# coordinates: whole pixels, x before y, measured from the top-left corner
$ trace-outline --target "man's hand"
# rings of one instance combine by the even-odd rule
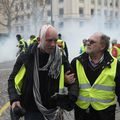
[[[75,81],[74,73],[71,73],[70,70],[66,72],[65,75],[65,83],[70,84],[74,83]]]
[[[12,110],[16,107],[22,108],[20,104],[20,101],[17,101],[13,102],[11,106]]]
[[[62,95],[60,94],[56,94],[52,96],[52,100],[53,99],[56,101],[57,105],[58,106],[62,109],[64,109],[68,111],[71,111],[74,107],[74,102],[70,99],[69,95],[63,95],[65,94]]]
[[[24,116],[26,111],[25,110],[25,109],[21,107],[20,102],[21,101],[15,101],[17,102],[13,102],[11,106],[10,112],[11,118],[11,120],[19,120],[20,118],[20,117]]]

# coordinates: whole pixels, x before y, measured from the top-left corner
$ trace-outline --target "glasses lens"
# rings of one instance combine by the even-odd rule
[[[88,39],[87,42],[90,44],[92,44],[97,43],[93,40]]]

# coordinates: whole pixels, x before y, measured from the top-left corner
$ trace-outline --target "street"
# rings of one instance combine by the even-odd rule
[[[7,104],[9,100],[8,99],[7,85],[7,81],[12,69],[14,62],[8,62],[10,63],[0,64],[0,120],[10,120],[10,117],[9,108],[8,106],[6,110],[6,108],[1,111],[1,110],[5,104],[6,107],[7,106],[6,102]],[[74,115],[72,110],[70,113],[65,111],[64,114],[64,116],[65,120],[74,120]],[[116,109],[116,120],[120,120],[120,109],[118,106]]]

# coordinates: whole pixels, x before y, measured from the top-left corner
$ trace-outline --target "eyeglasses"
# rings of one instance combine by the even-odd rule
[[[89,39],[85,42],[91,45],[95,43],[97,43],[93,40]]]

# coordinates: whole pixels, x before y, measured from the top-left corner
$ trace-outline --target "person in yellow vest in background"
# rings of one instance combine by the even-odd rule
[[[86,50],[86,43],[87,39],[83,39],[82,43],[83,41],[83,43],[80,47],[80,52],[79,53],[81,54],[85,52]]]
[[[75,120],[115,120],[116,101],[116,97],[117,95],[117,100],[120,106],[120,63],[116,58],[112,57],[110,53],[108,52],[110,37],[102,33],[94,33],[94,34],[90,36],[86,43],[86,52],[85,52],[72,60],[71,64],[72,68],[75,73],[76,79],[78,80],[79,84],[79,95],[74,111],[75,109]]]
[[[62,35],[59,33],[58,35],[57,44],[61,49],[62,47],[63,52],[67,57],[67,59],[69,55],[68,54],[68,49],[65,41],[62,40]]]
[[[35,35],[31,35],[30,38],[27,43],[28,43],[28,46],[33,45],[31,44],[37,43],[37,37]]]
[[[25,112],[24,116],[25,120],[62,120],[63,116],[63,110],[61,113],[61,109],[69,110],[73,109],[74,105],[74,102],[77,100],[78,94],[75,89],[79,88],[75,81],[74,73],[70,72],[71,70],[69,62],[66,56],[64,56],[59,48],[56,44],[56,42],[58,38],[58,34],[56,29],[51,25],[47,24],[48,25],[43,25],[40,31],[40,36],[39,34],[40,39],[37,43],[32,45],[25,54],[21,54],[17,59],[12,72],[8,80],[8,90],[10,101],[12,112],[16,107],[19,108],[24,108],[26,112]],[[67,93],[64,93],[64,88],[65,86],[69,88]]]
[[[120,62],[120,44],[118,44],[116,39],[115,39],[113,40],[112,41],[112,46],[111,50],[112,48],[111,52],[112,56],[113,56],[119,60]]]
[[[26,52],[28,47],[26,42],[19,33],[18,35],[17,33],[16,37],[18,41],[18,45],[17,46],[19,49],[16,55],[17,56],[22,53]]]

